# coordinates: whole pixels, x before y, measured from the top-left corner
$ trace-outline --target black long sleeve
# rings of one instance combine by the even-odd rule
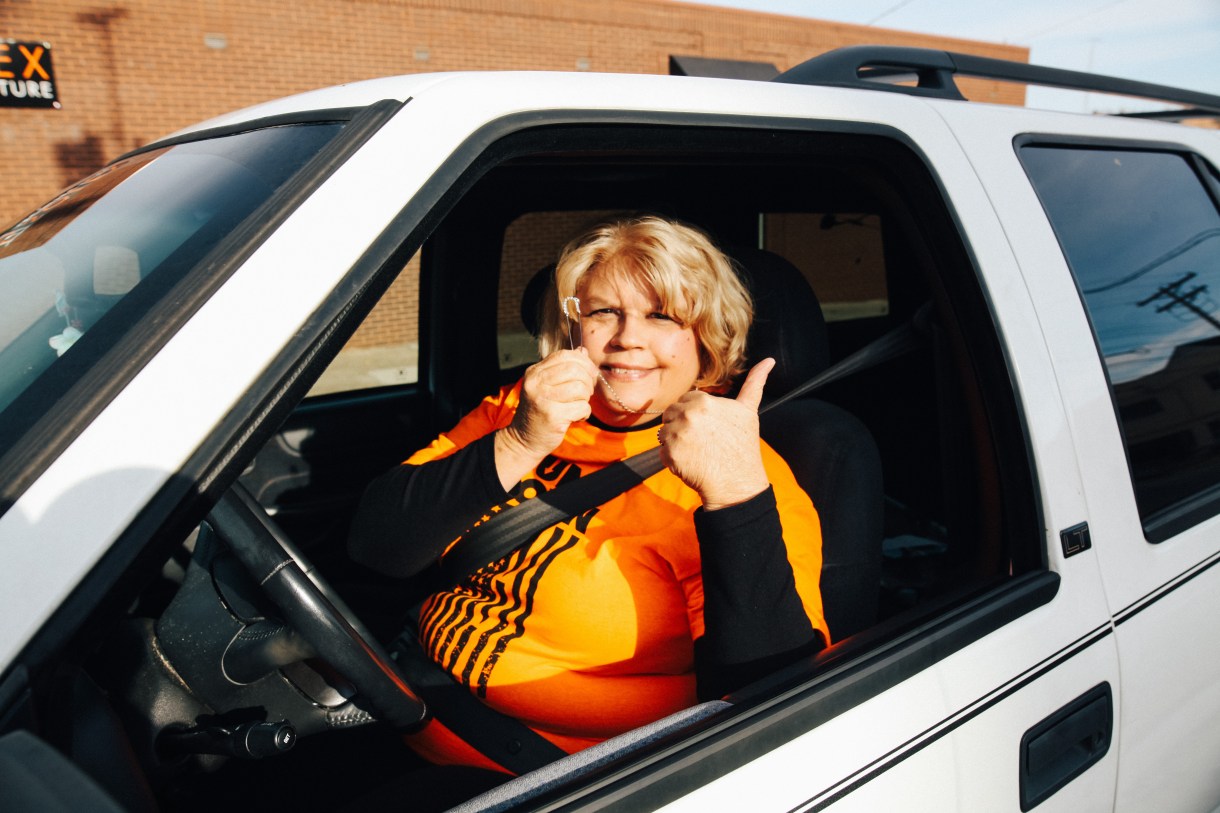
[[[420,465],[401,465],[372,481],[363,494],[348,539],[348,551],[353,560],[390,576],[403,577],[418,573],[437,560],[448,544],[473,524],[474,520],[491,505],[502,502],[507,496],[499,481],[495,465],[493,432],[446,457]]]
[[[814,629],[802,605],[786,553],[774,492],[770,488],[742,504],[714,511],[697,510],[694,515],[702,562],[705,634],[695,642],[696,670],[700,700],[719,697],[799,657],[824,647],[821,634]]]

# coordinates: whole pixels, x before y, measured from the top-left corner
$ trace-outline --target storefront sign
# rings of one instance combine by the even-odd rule
[[[61,105],[54,77],[50,47],[48,43],[23,42],[3,39],[0,43],[0,107],[30,107],[59,109]]]

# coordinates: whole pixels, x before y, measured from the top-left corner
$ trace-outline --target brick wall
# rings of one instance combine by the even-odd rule
[[[419,315],[419,298],[418,293],[420,269],[419,254],[411,259],[349,340],[346,346],[350,348],[363,347],[377,347],[397,344],[409,340],[414,340],[418,333]]]
[[[837,46],[870,42],[945,47],[991,56],[1027,60],[1027,49],[782,16],[708,7],[671,0],[118,0],[0,0],[0,38],[50,42],[62,110],[0,108],[0,224],[6,225],[107,160],[196,121],[262,101],[318,87],[382,75],[454,69],[536,69],[666,73],[670,54],[767,61],[782,69]],[[1025,96],[1022,87],[997,83],[976,83],[967,91],[975,97],[1020,104]]]

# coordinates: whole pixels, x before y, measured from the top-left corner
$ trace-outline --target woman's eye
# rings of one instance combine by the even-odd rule
[[[654,312],[648,316],[652,319],[673,322],[677,323],[678,321],[676,318],[668,314],[661,312]]]

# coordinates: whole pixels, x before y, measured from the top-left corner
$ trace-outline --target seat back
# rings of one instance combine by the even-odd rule
[[[765,412],[760,419],[762,436],[785,460],[819,512],[823,540],[821,590],[825,616],[833,638],[838,641],[872,625],[877,620],[882,552],[884,500],[880,456],[869,430],[856,417],[831,403],[804,396]],[[771,356],[778,362],[766,385],[770,397],[782,396],[827,368],[829,355],[826,324],[816,295],[800,271],[782,257],[759,248],[729,249],[755,302],[755,317],[748,342],[749,365]]]

